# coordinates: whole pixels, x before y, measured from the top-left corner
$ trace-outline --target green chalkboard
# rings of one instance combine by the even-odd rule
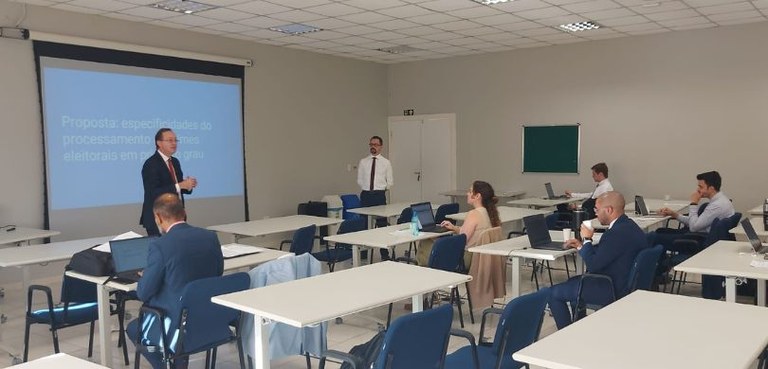
[[[580,140],[580,125],[570,125],[528,126],[523,126],[523,147],[522,151],[523,159],[523,172],[568,173],[578,173],[579,148]]]

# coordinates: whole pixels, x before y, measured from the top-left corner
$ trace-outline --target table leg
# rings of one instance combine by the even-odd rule
[[[100,360],[101,365],[111,368],[113,364],[112,360],[111,321],[109,297],[109,288],[100,284],[96,284],[97,293],[99,328],[99,338]]]
[[[353,267],[358,267],[361,265],[360,246],[356,245],[352,245],[352,255]]]
[[[255,356],[253,357],[255,369],[270,369],[269,337],[269,327],[261,316],[254,315],[254,332]]]
[[[762,279],[758,279],[757,282],[757,305],[760,306],[766,306],[766,296],[765,292],[766,290],[766,280]]]
[[[522,258],[516,257],[512,257],[512,276],[513,280],[512,285],[511,298],[515,298],[520,296],[520,278],[521,280],[520,271],[520,259]]]
[[[575,261],[576,265],[575,266],[577,275],[581,275],[584,274],[584,265],[583,260],[580,255],[579,253],[575,253],[576,257]]]
[[[725,281],[726,285],[725,291],[726,302],[728,302],[735,303],[736,299],[736,278],[734,277],[728,276]]]
[[[419,312],[423,311],[424,306],[423,305],[423,296],[421,295],[414,295],[412,298],[412,312]]]

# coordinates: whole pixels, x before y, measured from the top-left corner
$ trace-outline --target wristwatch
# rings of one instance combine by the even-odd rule
[[[589,241],[589,242],[593,242],[593,239],[590,237],[584,237],[583,240],[584,242]]]

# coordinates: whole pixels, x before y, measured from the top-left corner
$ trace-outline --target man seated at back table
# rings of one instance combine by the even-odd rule
[[[593,245],[592,240],[594,230],[582,225],[581,232],[583,242],[576,239],[567,240],[564,247],[577,249],[586,266],[587,272],[606,275],[612,278],[615,296],[620,299],[627,291],[623,290],[627,283],[630,269],[638,253],[648,246],[645,235],[638,225],[624,214],[625,199],[619,192],[611,191],[605,193],[597,198],[595,208],[596,215],[601,224],[609,227],[601,237],[599,245]],[[576,276],[552,287],[549,302],[550,309],[558,329],[562,329],[572,323],[572,312],[575,308],[581,276]]]
[[[566,190],[565,195],[570,198],[583,198],[584,200],[581,205],[581,209],[585,212],[586,219],[592,219],[596,216],[593,211],[595,203],[595,199],[605,193],[613,190],[612,184],[608,178],[608,168],[604,161],[591,166],[593,180],[597,183],[592,192],[578,193]],[[575,204],[571,203],[557,206],[557,211],[547,217],[548,228],[556,230],[558,221],[570,221],[573,216],[573,211],[577,208]]]

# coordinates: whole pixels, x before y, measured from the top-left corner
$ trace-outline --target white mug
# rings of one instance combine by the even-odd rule
[[[571,229],[569,228],[565,228],[562,230],[563,234],[564,241],[571,239]]]

